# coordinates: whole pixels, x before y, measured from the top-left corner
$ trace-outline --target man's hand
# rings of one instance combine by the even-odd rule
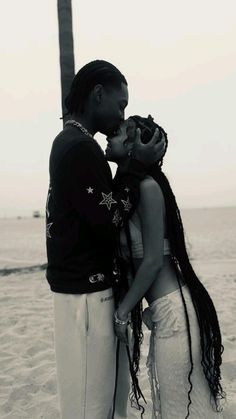
[[[141,130],[138,128],[136,131],[136,136],[132,152],[132,157],[137,160],[141,161],[146,167],[150,166],[157,161],[160,160],[163,155],[165,151],[165,139],[163,133],[161,139],[159,139],[159,130],[158,128],[156,129],[154,134],[150,141],[146,144],[141,143]]]

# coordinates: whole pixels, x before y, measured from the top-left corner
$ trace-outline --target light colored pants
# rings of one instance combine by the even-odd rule
[[[155,417],[163,419],[179,419],[185,418],[187,411],[189,385],[188,374],[190,370],[189,351],[189,344],[188,340],[186,318],[180,291],[179,289],[167,295],[154,301],[149,308],[153,325],[150,341],[150,347],[148,363],[151,375],[155,369],[159,384],[159,392],[157,392],[156,407],[160,412]],[[183,286],[182,289],[187,308],[190,325],[193,363],[193,371],[191,377],[191,381],[193,386],[191,394],[190,419],[222,419],[222,415],[214,411],[210,402],[210,391],[201,364],[201,354],[200,335],[197,317],[195,311],[189,291],[187,286]]]
[[[110,419],[112,411],[116,371],[116,338],[114,334],[113,324],[114,302],[112,290],[108,290],[87,294],[68,294],[54,293],[55,344],[58,387],[62,419]],[[121,346],[120,360],[122,373],[118,380],[118,387],[115,419],[126,418],[126,413],[129,388],[129,379],[127,358],[124,354],[125,348]]]

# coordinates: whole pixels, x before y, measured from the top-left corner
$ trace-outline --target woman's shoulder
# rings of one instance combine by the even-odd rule
[[[140,198],[138,206],[136,211],[140,221],[141,227],[145,224],[144,220],[148,220],[154,225],[161,222],[165,227],[165,219],[166,213],[165,202],[163,194],[161,188],[157,182],[150,176],[146,176],[144,180],[140,183]],[[159,225],[158,229],[160,227],[160,223]]]
[[[162,191],[158,183],[154,180],[152,176],[146,175],[144,179],[141,181],[140,185],[140,189],[141,193],[147,194],[152,193],[157,193],[162,195]]]
[[[164,197],[161,189],[158,183],[151,176],[147,176],[141,181],[140,186],[140,204],[144,203],[145,201],[146,205],[150,205],[154,206],[158,205],[164,206]]]

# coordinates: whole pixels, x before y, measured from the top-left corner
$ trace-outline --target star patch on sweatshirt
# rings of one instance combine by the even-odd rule
[[[132,207],[132,205],[129,199],[129,196],[125,202],[125,200],[121,200],[124,206],[124,210],[126,211],[130,211],[130,210]]]
[[[111,209],[111,205],[114,203],[117,203],[117,201],[115,201],[112,197],[112,192],[111,192],[108,194],[106,194],[102,192],[103,200],[98,204],[101,205],[106,205],[109,211]]]
[[[53,238],[51,236],[50,229],[53,224],[54,223],[49,223],[48,225],[47,223],[46,230],[46,234],[47,238]]]
[[[117,209],[114,214],[112,221],[112,224],[113,222],[116,226],[117,227],[122,219],[120,215],[119,210]]]
[[[87,190],[88,194],[93,194],[94,187],[93,189],[90,185],[86,190]]]
[[[50,216],[49,209],[49,201],[51,194],[52,188],[50,185],[48,192],[46,204],[46,216],[48,217]]]

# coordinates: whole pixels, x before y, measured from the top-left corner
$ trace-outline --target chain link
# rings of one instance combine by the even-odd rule
[[[80,129],[84,134],[89,136],[89,137],[94,139],[92,135],[93,134],[90,134],[87,130],[82,124],[75,120],[68,120],[65,124],[65,125],[69,125],[74,126]]]

